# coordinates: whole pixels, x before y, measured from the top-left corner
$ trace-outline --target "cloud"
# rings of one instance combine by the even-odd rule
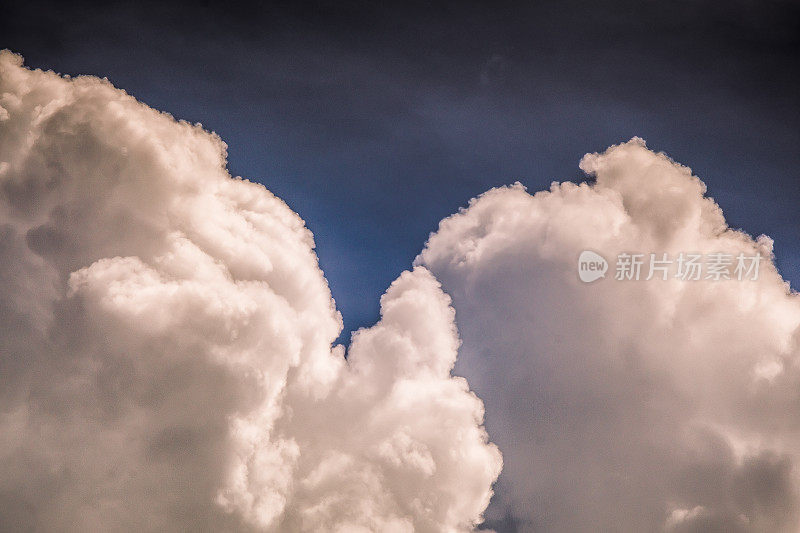
[[[0,234],[0,529],[78,531],[250,531],[467,531],[480,521],[502,462],[482,427],[483,407],[464,379],[450,376],[459,344],[450,300],[424,266],[402,274],[381,299],[381,322],[355,334],[346,360],[342,346],[330,347],[341,330],[341,320],[314,252],[313,237],[301,218],[262,186],[228,176],[225,143],[202,129],[151,109],[94,76],[69,78],[23,67],[21,57],[0,51]]]
[[[455,372],[465,376],[486,405],[488,432],[504,454],[504,468],[489,515],[496,524],[506,515],[524,531],[739,531],[760,532],[797,531],[800,439],[800,302],[772,265],[770,238],[754,239],[727,226],[720,208],[705,193],[705,185],[687,168],[647,148],[641,139],[634,140],[582,158],[581,168],[596,179],[592,184],[554,183],[550,190],[531,195],[520,185],[494,189],[473,200],[466,209],[442,221],[416,262],[434,273],[454,302],[463,342]],[[677,256],[681,253],[763,255],[758,280],[643,280],[615,281],[614,262],[621,252]],[[578,278],[577,260],[584,249],[600,254],[611,263],[605,278],[586,284]]]
[[[262,186],[228,175],[224,142],[198,125],[176,121],[94,77],[69,78],[23,67],[21,57],[2,51],[0,65],[0,529],[79,531],[467,531],[479,524],[504,461],[488,523],[530,531],[699,531],[790,532],[798,529],[800,424],[800,303],[771,263],[772,241],[729,229],[720,210],[690,170],[648,149],[640,138],[584,157],[580,167],[596,179],[592,184],[561,183],[531,196],[521,185],[491,190],[439,225],[415,263],[383,294],[380,322],[355,334],[347,352],[333,345],[342,325],[303,220]],[[758,280],[614,280],[619,253],[763,255]],[[587,250],[609,261],[605,276],[585,284],[578,275],[577,260]],[[505,459],[482,428],[485,401],[489,433]]]

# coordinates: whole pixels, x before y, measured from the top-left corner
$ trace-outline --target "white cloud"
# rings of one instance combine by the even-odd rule
[[[459,343],[449,299],[422,266],[402,275],[383,296],[381,322],[356,334],[346,361],[341,347],[330,348],[342,325],[313,250],[313,238],[300,218],[262,186],[228,176],[224,143],[214,135],[149,108],[96,77],[62,78],[53,73],[25,69],[20,57],[0,52],[0,411],[0,523],[9,530],[108,531],[122,530],[461,531],[472,529],[487,504],[502,460],[482,428],[483,406],[463,379],[450,376]]]
[[[668,527],[682,531],[797,531],[800,439],[800,303],[770,263],[772,241],[728,229],[719,207],[705,195],[705,185],[687,168],[647,149],[641,139],[634,140],[582,158],[581,168],[597,178],[594,184],[554,183],[551,190],[529,195],[520,185],[492,190],[472,201],[467,209],[443,221],[416,262],[432,270],[452,297],[464,343],[456,367],[487,405],[487,429],[504,454],[504,470],[498,485],[498,503],[488,511],[497,519],[510,512],[525,531],[658,531]],[[765,255],[758,281],[615,281],[613,264],[619,252],[668,253],[674,258],[681,252]],[[583,284],[578,277],[577,259],[584,249],[599,253],[611,263],[605,279]]]
[[[768,260],[761,265],[759,281],[615,281],[613,262],[618,252],[771,254],[772,241],[728,229],[722,214],[689,169],[647,149],[639,139],[584,157],[580,167],[597,178],[593,185],[558,184],[532,196],[520,186],[491,190],[442,223],[410,271],[402,274],[381,299],[381,322],[354,335],[346,361],[341,346],[330,348],[342,325],[302,220],[262,186],[228,176],[222,140],[196,127],[155,111],[93,76],[70,79],[22,67],[20,57],[2,51],[0,62],[0,525],[11,530],[108,531],[120,530],[309,531],[467,531],[481,519],[502,461],[482,428],[483,404],[463,379],[449,375],[454,364],[486,403],[489,432],[506,456],[493,518],[509,511],[527,531],[797,531],[800,422],[800,304]],[[577,258],[586,249],[610,260],[605,278],[583,284],[577,275]],[[464,342],[460,349],[451,298]]]

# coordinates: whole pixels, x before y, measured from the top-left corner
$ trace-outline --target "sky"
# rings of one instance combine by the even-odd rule
[[[0,531],[465,532],[485,530],[500,533],[620,531],[796,533],[800,524],[800,300],[799,152],[800,6],[793,2],[566,2],[481,5],[465,3],[214,3],[146,2],[135,5],[49,2],[7,2],[0,28]],[[735,261],[763,258],[758,271],[713,277],[711,267],[724,255]],[[622,257],[633,252],[644,256],[642,276],[621,276]],[[705,276],[681,275],[686,254],[700,258]],[[661,252],[671,259],[663,277],[646,273]],[[582,256],[602,267],[602,276],[581,264]]]
[[[490,187],[520,182],[533,191],[548,187],[551,181],[587,179],[577,166],[582,155],[638,136],[694,170],[726,213],[729,225],[775,238],[777,263],[786,280],[800,284],[800,225],[796,224],[800,194],[800,105],[797,98],[800,7],[792,1],[603,2],[493,3],[492,7],[466,3],[205,3],[145,2],[133,4],[10,2],[0,23],[3,46],[23,55],[27,65],[72,75],[87,74],[105,77],[143,102],[218,133],[227,144],[230,172],[264,184],[303,216],[315,236],[318,255],[345,323],[344,343],[349,331],[372,324],[378,317],[377,298],[414,257],[439,221]]]

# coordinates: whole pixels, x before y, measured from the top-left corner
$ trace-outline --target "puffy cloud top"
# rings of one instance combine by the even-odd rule
[[[261,185],[228,176],[225,144],[215,135],[151,109],[94,76],[71,78],[24,68],[20,56],[0,52],[0,374],[0,523],[9,530],[108,531],[246,530],[299,531],[466,531],[480,521],[502,462],[482,427],[483,407],[464,379],[450,376],[459,342],[450,301],[425,267],[402,274],[382,299],[382,321],[355,335],[346,360],[342,346],[331,347],[342,326],[302,219]]]
[[[530,195],[520,185],[492,190],[472,201],[467,209],[443,221],[416,262],[432,270],[453,298],[464,343],[456,370],[467,377],[487,407],[487,428],[505,456],[505,468],[499,482],[498,504],[489,510],[498,519],[509,513],[523,531],[797,531],[800,446],[800,301],[778,274],[771,261],[772,240],[764,236],[755,239],[727,227],[719,207],[705,194],[705,185],[688,169],[649,149],[637,139],[582,158],[581,168],[595,178],[594,184],[553,183],[551,190]],[[676,262],[680,254],[728,254],[733,272],[738,254],[762,257],[758,279],[700,280],[676,279],[677,264],[672,264],[665,281],[659,271],[648,282],[650,254]],[[606,278],[583,284],[577,274],[578,256],[586,249],[604,256],[610,264]],[[644,253],[641,279],[616,280],[615,262],[620,254]]]

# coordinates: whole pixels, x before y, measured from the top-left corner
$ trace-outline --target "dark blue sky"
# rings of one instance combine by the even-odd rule
[[[9,2],[0,23],[0,44],[24,55],[27,65],[65,73],[102,75],[149,105],[216,131],[228,144],[230,172],[264,184],[304,217],[316,237],[319,256],[348,331],[375,322],[380,294],[409,265],[439,221],[490,187],[521,181],[533,191],[548,187],[551,180],[584,180],[577,166],[581,156],[637,135],[695,171],[706,183],[732,226],[774,237],[779,268],[794,287],[800,286],[800,9],[797,2],[775,1],[578,2],[569,0],[520,6],[510,3],[485,7],[464,3],[373,5],[369,3],[203,4],[146,2],[133,6],[85,3]]]

